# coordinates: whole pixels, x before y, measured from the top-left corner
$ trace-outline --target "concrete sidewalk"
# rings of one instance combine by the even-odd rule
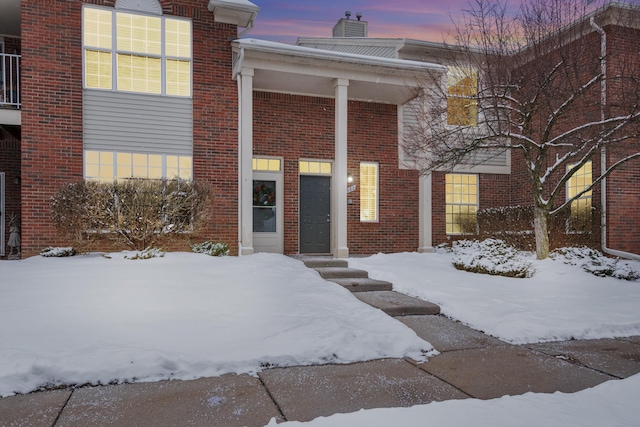
[[[530,392],[575,392],[612,379],[624,378],[640,372],[640,337],[538,344],[525,346],[514,346],[483,334],[442,316],[423,315],[398,318],[442,353],[421,364],[403,359],[384,359],[348,365],[303,366],[265,370],[256,377],[245,375],[230,375],[186,381],[168,381],[94,387],[36,393],[0,399],[0,426],[175,426],[190,425],[235,427],[240,426],[264,426],[272,419],[305,421],[335,413],[356,411],[362,408],[389,407],[403,407],[443,400],[473,398],[487,399]]]

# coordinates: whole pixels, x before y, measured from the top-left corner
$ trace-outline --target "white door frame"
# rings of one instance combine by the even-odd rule
[[[283,172],[259,171],[253,171],[253,180],[270,181],[275,181],[276,185],[276,199],[275,203],[276,217],[276,233],[267,232],[252,232],[253,248],[254,252],[259,252],[284,253],[284,197]],[[284,164],[283,159],[280,164]],[[251,225],[253,231],[253,221]],[[252,207],[252,215],[253,213],[253,205]]]

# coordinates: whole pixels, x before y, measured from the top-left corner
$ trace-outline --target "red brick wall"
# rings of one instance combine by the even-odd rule
[[[380,179],[380,221],[376,223],[361,223],[359,215],[359,190],[349,193],[348,198],[353,200],[353,204],[348,206],[348,229],[347,244],[351,254],[382,252],[412,251],[418,247],[418,176],[416,171],[402,171],[398,169],[397,128],[397,108],[391,105],[357,102],[348,102],[348,173],[354,177],[354,183],[359,189],[359,162],[379,162]],[[285,225],[284,246],[285,253],[298,253],[299,220],[298,211],[299,200],[298,196],[299,186],[298,161],[302,158],[333,160],[335,151],[335,116],[334,99],[255,92],[254,97],[254,155],[284,156],[284,196],[285,204],[284,221]]]
[[[23,237],[25,256],[36,253],[45,246],[63,244],[57,237],[49,217],[49,198],[64,183],[82,178],[82,53],[81,16],[82,2],[112,7],[116,2],[105,0],[80,1],[26,0],[22,2],[22,134],[22,173]],[[185,16],[193,19],[194,178],[212,181],[214,189],[216,217],[202,239],[225,240],[235,250],[237,246],[237,106],[236,84],[231,79],[231,52],[229,40],[236,36],[237,28],[231,25],[214,23],[213,14],[208,11],[206,1],[185,0],[177,2],[161,1],[165,15]]]
[[[22,138],[22,225],[23,255],[32,255],[48,245],[60,244],[50,219],[49,200],[55,189],[67,182],[82,178],[82,119],[81,6],[79,1],[23,0],[22,5]]]

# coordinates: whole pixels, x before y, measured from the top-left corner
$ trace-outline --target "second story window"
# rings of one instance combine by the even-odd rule
[[[192,46],[191,21],[184,19],[156,16],[150,16],[101,8],[85,7],[83,11],[84,81],[84,88],[112,90],[162,95],[187,97],[191,95],[191,70]]]
[[[478,104],[477,98],[478,94],[478,74],[476,69],[464,67],[449,67],[447,78],[448,82],[447,93],[447,124],[455,126],[477,126]]]

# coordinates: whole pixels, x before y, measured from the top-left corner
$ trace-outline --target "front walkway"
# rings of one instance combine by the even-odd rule
[[[418,314],[396,317],[441,352],[422,365],[408,359],[383,359],[347,365],[296,366],[283,368],[267,367],[256,377],[245,375],[226,375],[189,381],[168,381],[78,388],[74,390],[49,391],[0,399],[0,426],[75,426],[79,425],[154,426],[184,425],[221,426],[265,426],[270,419],[307,421],[317,417],[378,407],[404,407],[436,401],[471,398],[488,399],[531,392],[574,392],[594,386],[608,380],[626,378],[640,372],[640,336],[618,339],[584,340],[516,346],[498,340],[443,316]]]

